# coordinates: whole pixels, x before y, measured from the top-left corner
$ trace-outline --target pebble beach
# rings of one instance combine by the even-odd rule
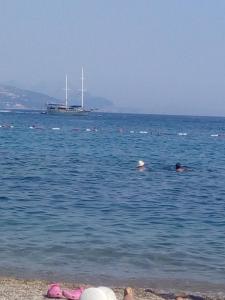
[[[42,300],[47,299],[46,292],[47,294],[48,285],[52,282],[41,280],[27,280],[5,277],[0,277],[0,300]],[[171,300],[176,299],[176,297],[182,297],[182,299],[193,300],[225,300],[225,292],[220,290],[214,291],[201,292],[195,291],[176,289],[163,289],[163,287],[160,289],[151,288],[151,287],[146,288],[132,287],[134,292],[134,300],[158,300],[162,299]],[[69,283],[63,282],[59,285],[65,289],[73,289],[82,286],[87,288],[93,285],[84,285],[80,283]],[[111,287],[115,293],[118,300],[122,300],[124,293],[124,287]]]

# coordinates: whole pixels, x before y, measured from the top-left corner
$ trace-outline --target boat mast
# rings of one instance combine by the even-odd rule
[[[82,95],[81,93],[81,106],[83,109],[83,105],[84,93],[84,86],[83,82],[84,82],[83,67],[82,68],[82,75],[81,80],[82,84],[81,91]]]
[[[68,106],[68,88],[67,75],[66,76],[66,98],[65,100],[66,110]]]

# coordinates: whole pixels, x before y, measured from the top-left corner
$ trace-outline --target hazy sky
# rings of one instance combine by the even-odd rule
[[[155,113],[209,115],[225,115],[225,0],[82,0],[0,0],[0,83],[11,82],[24,87],[50,93],[63,87],[65,74],[69,76],[71,88],[77,89],[80,83],[80,72],[82,64],[85,70],[86,84],[88,92],[95,96],[105,97],[113,101],[115,105],[140,112]]]

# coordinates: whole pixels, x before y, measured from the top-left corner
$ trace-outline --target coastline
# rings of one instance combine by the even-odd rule
[[[159,284],[153,283],[147,287],[139,287],[135,285],[130,284],[134,291],[134,299],[137,300],[163,300],[161,299],[171,300],[176,298],[176,296],[182,296],[186,299],[197,300],[225,300],[225,293],[224,289],[222,285],[218,285],[218,290],[210,290],[203,292],[198,291],[196,286],[191,289],[182,289],[177,287],[175,288],[169,288],[163,285],[163,282],[157,282]],[[47,299],[46,294],[48,287],[52,282],[48,280],[41,280],[25,279],[10,277],[0,276],[0,290],[1,300],[17,300],[21,299],[26,300],[42,300]],[[88,284],[83,284],[79,282],[60,282],[60,286],[64,289],[73,289],[82,286],[86,288],[93,286],[98,286],[100,285]],[[114,290],[118,300],[123,300],[123,294],[124,288],[128,285],[119,285],[121,286],[106,285]]]

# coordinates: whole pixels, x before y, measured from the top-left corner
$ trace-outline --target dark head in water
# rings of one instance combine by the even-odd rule
[[[176,163],[176,172],[182,172],[187,171],[187,167],[183,166],[179,163]]]
[[[180,168],[181,168],[181,164],[180,163],[176,163],[176,170]]]

